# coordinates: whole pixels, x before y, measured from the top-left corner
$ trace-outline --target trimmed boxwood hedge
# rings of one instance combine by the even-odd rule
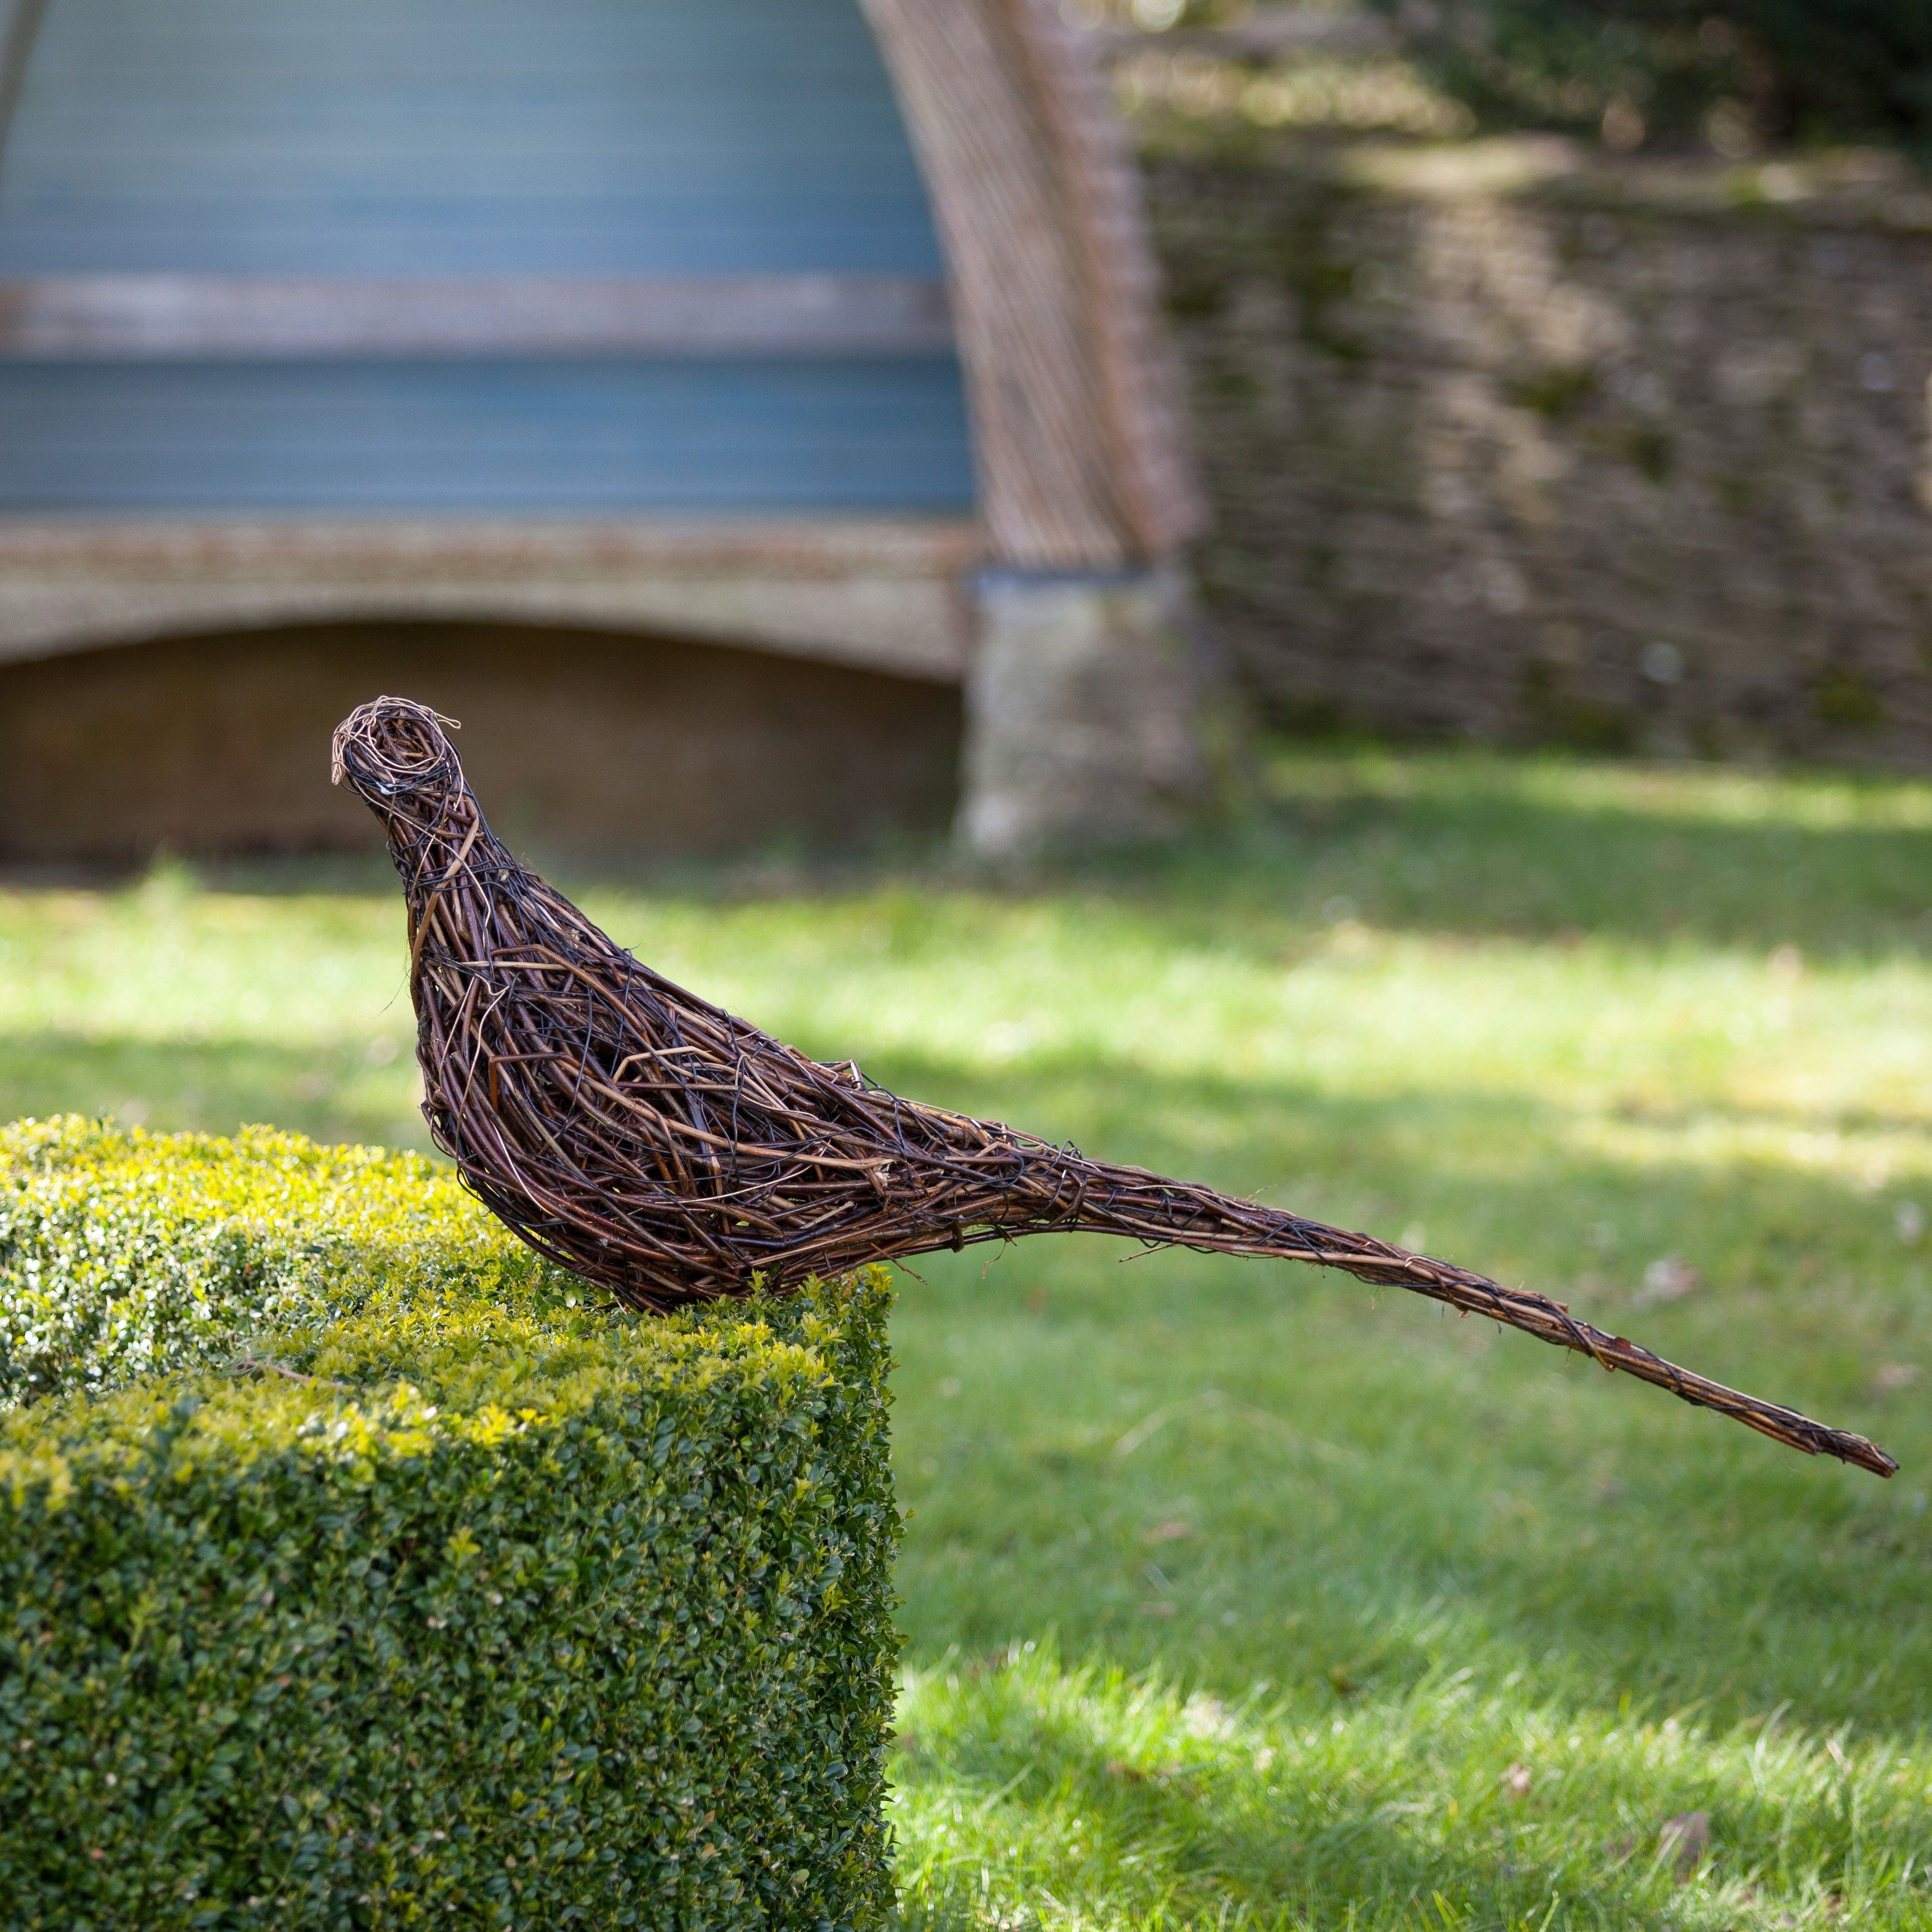
[[[888,1276],[878,1269],[798,1294],[670,1318],[631,1317],[522,1249],[428,1162],[251,1130],[231,1142],[62,1120],[0,1130],[0,1924],[27,1928],[875,1926],[890,1909],[882,1756],[892,1694],[891,1564],[898,1528],[887,1462]]]

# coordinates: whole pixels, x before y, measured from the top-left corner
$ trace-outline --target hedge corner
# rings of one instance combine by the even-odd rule
[[[889,1468],[886,1270],[671,1318],[629,1316],[522,1249],[429,1162],[254,1130],[228,1142],[64,1120],[0,1129],[0,1916],[9,1928],[214,1928],[878,1926],[892,1903],[883,1786],[895,1656],[890,1571],[899,1526]]]

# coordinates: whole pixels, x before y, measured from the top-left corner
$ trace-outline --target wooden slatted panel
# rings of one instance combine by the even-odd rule
[[[3,160],[26,69],[47,0],[0,0],[0,160]]]
[[[936,277],[941,265],[923,190],[882,63],[851,0],[51,0],[26,75],[0,182],[0,279],[130,274],[352,278]],[[566,367],[480,361],[352,369],[316,364],[41,367],[0,372],[0,505],[10,510],[303,508],[968,508],[972,500],[969,442],[956,360],[940,342],[875,358],[665,368],[643,358]]]
[[[0,358],[46,359],[560,356],[766,354],[780,357],[937,354],[952,340],[943,285],[935,278],[857,275],[442,278],[251,277],[136,274],[0,279]]]
[[[892,363],[209,364],[16,364],[0,368],[0,513],[102,512],[145,506],[209,514],[341,509],[561,512],[860,510],[946,514],[970,502],[972,486],[958,382],[950,362]]]
[[[131,271],[394,274],[776,271],[937,273],[941,266],[917,172],[883,68],[854,0],[52,0],[30,63],[0,188],[0,274]]]

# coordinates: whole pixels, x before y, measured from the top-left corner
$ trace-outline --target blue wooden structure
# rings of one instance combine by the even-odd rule
[[[981,849],[1157,827],[1197,776],[1174,559],[1200,518],[1163,374],[1132,164],[1060,0],[0,0],[0,855],[328,843],[367,826],[322,788],[302,751],[374,678],[477,717],[516,720],[531,824],[574,823],[604,845],[713,817],[718,838],[789,823],[770,796],[748,818],[751,768],[818,772],[825,829],[855,828],[856,773],[886,790],[887,744],[958,746],[962,826]],[[599,760],[623,782],[591,796],[582,783]]]
[[[943,267],[923,184],[878,46],[852,0],[50,0],[23,66],[0,172],[0,280],[86,286],[98,278],[457,278],[864,277],[938,279]],[[958,360],[945,342],[842,353],[838,341],[762,356],[708,354],[699,338],[654,354],[598,348],[440,353],[435,343],[314,356],[227,342],[218,357],[182,333],[115,354],[89,342],[0,364],[0,513],[843,512],[970,514],[974,488]]]

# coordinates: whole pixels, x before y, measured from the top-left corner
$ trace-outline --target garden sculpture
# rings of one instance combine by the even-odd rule
[[[485,1204],[533,1249],[644,1311],[787,1287],[870,1263],[1035,1233],[1080,1231],[1124,1237],[1144,1245],[1309,1262],[1486,1316],[1738,1420],[1787,1445],[1891,1475],[1897,1464],[1868,1440],[1707,1380],[1571,1314],[1562,1303],[1287,1212],[1088,1156],[1006,1126],[904,1100],[866,1080],[854,1064],[821,1064],[670,982],[623,950],[512,855],[487,826],[439,715],[424,706],[386,696],[358,708],[335,732],[332,765],[381,820],[409,906],[410,976],[430,1131]]]

